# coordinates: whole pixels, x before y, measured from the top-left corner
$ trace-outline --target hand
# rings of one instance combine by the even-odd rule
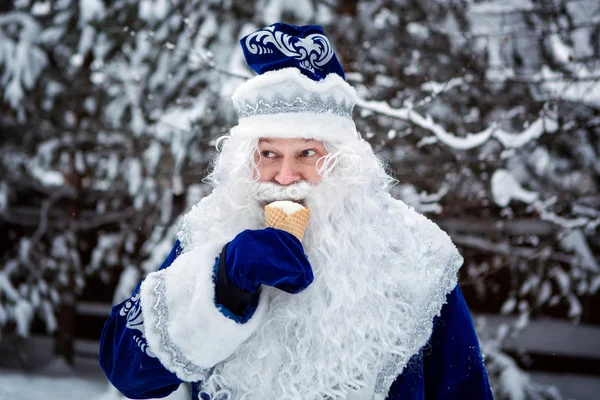
[[[257,291],[261,284],[275,287],[289,293],[299,293],[308,287],[312,282],[314,278],[311,266],[304,252],[300,241],[293,235],[285,231],[272,228],[257,230],[246,230],[237,235],[227,246],[225,253],[225,264],[227,275],[232,283],[240,289],[253,293]]]

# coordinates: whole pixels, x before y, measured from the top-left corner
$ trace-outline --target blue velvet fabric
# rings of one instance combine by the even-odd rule
[[[151,357],[144,352],[138,344],[142,332],[127,327],[127,316],[119,314],[125,303],[131,302],[139,306],[139,295],[140,283],[136,288],[131,298],[113,307],[109,318],[105,323],[101,337],[99,353],[99,362],[102,369],[109,380],[121,393],[127,397],[137,399],[148,399],[165,397],[177,389],[182,381],[173,373],[165,369],[161,362],[157,358]],[[158,270],[167,269],[181,252],[181,247],[178,240],[171,252]]]
[[[345,79],[345,74],[322,27],[313,25],[298,26],[281,23],[276,23],[248,35],[240,40],[241,45],[247,64],[258,74],[290,67],[297,68],[303,74],[316,81],[323,80],[329,73],[334,73]]]
[[[447,295],[447,302],[442,308],[440,317],[435,317],[433,333],[427,345],[422,349],[421,353],[413,357],[408,366],[393,384],[387,399],[419,400],[463,400],[467,399],[492,400],[493,396],[471,316],[458,284],[453,291]]]
[[[227,274],[232,283],[240,289],[250,292],[256,292],[261,284],[275,287],[289,293],[299,293],[308,287],[312,282],[314,278],[311,266],[304,252],[301,242],[293,235],[285,231],[271,228],[256,230],[246,230],[237,235],[228,245],[226,253],[226,262]]]
[[[435,318],[433,332],[428,343],[419,354],[414,356],[409,365],[394,382],[387,397],[388,400],[443,400],[466,399],[489,400],[493,398],[470,314],[458,285],[447,297],[447,302],[442,308],[440,318]],[[178,377],[163,367],[159,360],[148,356],[139,345],[140,332],[126,327],[126,317],[119,313],[126,301],[113,308],[109,319],[106,323],[102,333],[99,358],[101,367],[113,385],[127,397],[138,399],[159,398],[165,397],[174,391],[182,382]],[[160,269],[168,268],[181,251],[178,241]],[[197,400],[201,389],[201,382],[192,383],[192,399]],[[135,297],[139,290],[139,284],[130,301],[140,301]],[[252,251],[257,252],[263,247],[258,244]],[[233,257],[244,257],[241,253]],[[284,244],[290,244],[283,238]]]

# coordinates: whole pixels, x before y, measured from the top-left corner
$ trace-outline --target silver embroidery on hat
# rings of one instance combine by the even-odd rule
[[[313,95],[307,99],[300,96],[296,96],[288,99],[281,96],[275,96],[271,101],[260,97],[253,101],[244,100],[238,105],[237,110],[238,118],[243,118],[255,116],[288,113],[330,114],[352,119],[353,103],[347,103],[345,100],[341,102],[337,102],[332,98],[326,100],[317,95]]]
[[[269,43],[273,44],[281,53],[288,57],[292,57],[299,61],[300,66],[314,73],[316,69],[320,69],[329,62],[334,55],[333,49],[329,41],[325,35],[319,34],[311,34],[304,38],[297,38],[279,31],[274,31],[275,27],[270,26],[250,34],[246,39],[246,48],[253,54],[257,54],[274,53],[273,49],[266,46]]]

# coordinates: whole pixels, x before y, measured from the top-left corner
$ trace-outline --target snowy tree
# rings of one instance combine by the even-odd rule
[[[73,313],[73,304],[92,275],[108,281],[121,278],[114,300],[126,297],[142,274],[158,267],[172,245],[179,215],[210,190],[202,182],[217,138],[235,123],[229,98],[235,87],[253,74],[246,68],[237,40],[248,32],[277,21],[323,24],[360,98],[355,117],[361,133],[385,159],[398,182],[392,193],[437,221],[461,248],[466,260],[460,280],[474,310],[521,315],[513,330],[521,329],[528,319],[546,315],[593,323],[588,299],[597,299],[600,209],[600,97],[597,4],[594,0],[508,1],[427,0],[324,1],[312,0],[232,0],[52,1],[18,0],[6,5],[0,17],[0,113],[1,143],[0,220],[4,226],[0,276],[0,325],[3,331],[26,335],[36,314],[50,331],[63,331]],[[489,368],[500,398],[553,397],[546,388],[536,388],[500,350],[507,331],[483,333]],[[505,390],[507,381],[522,383],[516,391]]]

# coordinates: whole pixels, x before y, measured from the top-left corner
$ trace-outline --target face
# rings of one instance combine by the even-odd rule
[[[319,182],[322,178],[317,169],[319,159],[328,154],[324,144],[320,141],[304,139],[263,138],[259,140],[258,151],[255,157],[259,175],[259,182],[272,182],[280,185],[285,186],[302,181],[313,183]]]

